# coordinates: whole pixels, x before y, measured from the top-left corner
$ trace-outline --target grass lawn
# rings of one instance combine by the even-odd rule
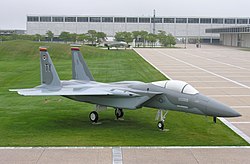
[[[71,79],[71,54],[69,45],[63,44],[38,43],[23,41],[0,42],[0,146],[157,146],[194,145],[249,145],[233,132],[220,122],[216,124],[212,123],[212,118],[196,115],[177,112],[169,112],[165,125],[170,131],[164,132],[158,130],[154,119],[157,111],[155,109],[143,108],[135,111],[125,110],[124,121],[118,121],[114,119],[114,111],[111,107],[106,111],[99,113],[101,125],[92,125],[89,120],[88,115],[95,107],[90,104],[77,102],[61,97],[24,97],[12,92],[7,91],[11,88],[28,88],[40,85],[39,46],[47,46],[59,76],[62,80]],[[106,82],[111,82],[125,80],[137,80],[147,82],[163,80],[166,78],[142,59],[132,50],[113,50],[109,51],[87,46],[83,46],[81,50],[94,77],[97,81]]]

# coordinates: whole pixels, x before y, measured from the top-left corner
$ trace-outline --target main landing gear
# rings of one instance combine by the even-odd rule
[[[99,119],[99,116],[98,112],[108,109],[107,108],[106,106],[96,105],[95,110],[96,111],[92,111],[89,115],[89,118],[92,123],[97,123]]]
[[[156,120],[160,120],[157,125],[157,126],[160,130],[164,130],[164,125],[165,119],[168,113],[168,111],[165,112],[165,114],[163,114],[163,110],[159,109],[156,116]]]
[[[122,118],[124,115],[123,109],[119,108],[116,108],[115,111],[115,115],[117,119]]]
[[[217,119],[217,117],[213,117],[213,122],[216,123]]]
[[[97,123],[97,122],[99,118],[98,113],[96,111],[92,111],[89,115],[89,118],[92,123]]]
[[[95,111],[90,112],[89,117],[90,121],[93,123],[97,123],[99,119],[99,115],[98,112],[102,111],[107,109],[107,108],[106,106],[96,105],[96,107]],[[119,108],[115,108],[115,113],[116,119],[119,119],[123,117],[124,115],[123,109]]]

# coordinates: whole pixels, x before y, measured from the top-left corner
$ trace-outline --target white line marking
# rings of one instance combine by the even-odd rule
[[[236,127],[231,123],[225,119],[223,118],[219,118],[219,120],[229,127],[231,129],[240,136],[246,141],[250,144],[250,137],[248,136],[243,132]]]
[[[186,52],[187,54],[193,56],[204,59],[215,62],[229,66],[234,67],[239,69],[248,70],[248,69],[241,67],[231,64],[222,62],[212,59],[200,56],[192,54]]]
[[[222,88],[227,89],[239,89],[243,87],[194,87],[197,89],[224,89]]]
[[[141,146],[143,147],[122,147],[122,149],[234,149],[243,148],[250,149],[250,146],[158,146],[160,147],[156,146],[150,147],[145,146],[147,147]]]
[[[183,77],[214,77],[210,75],[211,76],[207,75],[198,75],[192,74],[192,76],[190,75],[175,75],[176,78]],[[247,76],[228,76],[226,77],[233,78],[250,78]]]
[[[152,63],[148,60],[135,49],[133,48],[134,51],[138,54],[146,61],[151,65],[162,74],[167,78],[170,80],[171,80],[171,78],[157,67]]]
[[[122,164],[123,163],[122,160],[123,160],[122,157],[122,151],[121,147],[113,147],[112,149],[113,163],[114,164]]]
[[[227,83],[229,82],[221,81],[201,81],[193,80],[188,81],[191,82],[202,82],[215,83]]]
[[[231,106],[231,108],[250,108],[250,106]]]
[[[233,124],[250,124],[250,122],[230,122]]]
[[[198,75],[192,74],[194,75],[175,75],[176,78],[185,77],[193,77],[191,78],[200,77],[214,77],[210,75],[207,76],[206,74],[205,76],[201,75],[202,76]]]
[[[250,97],[250,95],[208,95],[206,96],[215,97]]]
[[[192,64],[176,58],[168,55],[158,50],[154,50],[157,52],[161,54],[170,58],[175,59],[175,60],[190,66],[194,68],[196,68],[203,71],[213,75],[219,77],[223,79],[231,82],[240,86],[244,87],[248,89],[250,89],[250,87],[246,85],[240,83],[236,81],[230,79],[223,76],[207,70]]]

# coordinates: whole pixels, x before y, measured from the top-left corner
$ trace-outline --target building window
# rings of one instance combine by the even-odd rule
[[[64,18],[62,17],[52,17],[52,22],[64,22]]]
[[[248,24],[248,19],[237,19],[237,24]]]
[[[245,32],[250,32],[250,27],[245,27]],[[249,21],[250,21],[250,20],[249,19]]]
[[[113,17],[102,17],[102,22],[113,22]]]
[[[213,24],[223,24],[223,18],[213,18],[212,21]]]
[[[225,19],[225,24],[235,24],[235,19]]]
[[[175,23],[175,18],[164,18],[164,23]]]
[[[199,18],[188,18],[188,23],[199,23]]]
[[[150,18],[139,18],[139,23],[150,23]]]
[[[88,22],[88,17],[77,17],[77,22]]]
[[[35,16],[28,16],[27,19],[28,22],[39,22],[39,17]]]
[[[115,17],[114,20],[114,22],[119,23],[125,23],[125,17]]]
[[[127,20],[128,23],[138,23],[138,18],[134,17],[128,17]]]
[[[101,18],[99,17],[90,17],[90,22],[101,22]]]
[[[65,22],[76,22],[76,17],[65,17]]]
[[[51,22],[51,17],[40,17],[40,22]]]
[[[176,23],[187,23],[187,18],[176,18]]]
[[[211,18],[200,18],[200,23],[205,24],[211,24]]]
[[[151,18],[151,23],[162,23],[162,18]]]

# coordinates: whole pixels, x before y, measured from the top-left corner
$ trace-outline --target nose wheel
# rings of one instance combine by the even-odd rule
[[[156,120],[160,120],[157,124],[158,129],[163,130],[164,130],[164,125],[165,119],[168,113],[168,111],[165,112],[165,114],[163,114],[163,110],[159,109],[156,116]]]
[[[157,125],[160,130],[163,130],[164,128],[164,122],[163,121],[159,121]]]

